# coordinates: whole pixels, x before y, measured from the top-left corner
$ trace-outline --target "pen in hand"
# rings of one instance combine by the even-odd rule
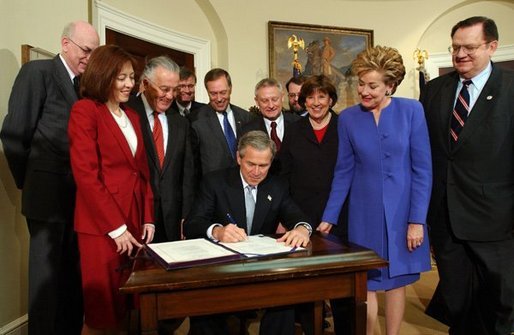
[[[244,240],[246,240],[248,238],[245,230],[243,229],[245,228],[240,227],[231,215],[232,214],[228,213],[226,215],[229,222],[230,223],[234,224],[238,229],[235,230],[239,230],[244,236]]]
[[[236,225],[237,227],[238,225],[237,223],[231,215],[232,214],[228,213],[226,214],[228,221],[229,219],[229,223],[232,223]]]

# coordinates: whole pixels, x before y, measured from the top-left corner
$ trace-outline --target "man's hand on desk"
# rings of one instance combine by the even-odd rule
[[[240,228],[234,224],[228,224],[225,226],[217,226],[213,228],[212,232],[212,236],[217,240],[221,242],[231,243],[232,242],[238,242],[247,240],[247,235],[244,229]]]
[[[310,233],[308,229],[302,225],[300,225],[295,228],[287,232],[281,237],[276,241],[280,242],[284,242],[286,246],[297,247],[306,247],[310,240]]]

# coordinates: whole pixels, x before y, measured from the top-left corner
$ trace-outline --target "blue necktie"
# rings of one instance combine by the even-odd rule
[[[223,118],[224,134],[229,148],[230,154],[231,152],[232,157],[235,157],[236,149],[236,145],[237,143],[235,135],[233,130],[229,122],[227,113],[226,111],[222,112],[223,116]]]
[[[469,105],[470,101],[470,97],[468,88],[472,83],[471,79],[464,81],[453,111],[451,121],[451,125],[450,134],[452,138],[452,143],[457,142],[460,133],[463,128],[468,116],[470,108]]]

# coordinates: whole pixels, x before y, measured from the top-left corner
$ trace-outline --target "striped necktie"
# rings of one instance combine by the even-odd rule
[[[472,82],[471,80],[467,80],[462,83],[463,84],[458,97],[452,114],[450,134],[452,138],[452,143],[457,142],[460,133],[463,128],[468,116],[470,109],[469,105],[470,101],[470,97],[468,89]]]

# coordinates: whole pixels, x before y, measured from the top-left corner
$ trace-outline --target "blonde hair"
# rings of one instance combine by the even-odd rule
[[[374,46],[376,47],[369,48],[359,53],[352,63],[352,72],[359,77],[371,71],[376,71],[382,74],[386,84],[392,84],[393,88],[391,94],[393,94],[398,86],[402,81],[406,73],[402,58],[397,49],[384,46]]]

